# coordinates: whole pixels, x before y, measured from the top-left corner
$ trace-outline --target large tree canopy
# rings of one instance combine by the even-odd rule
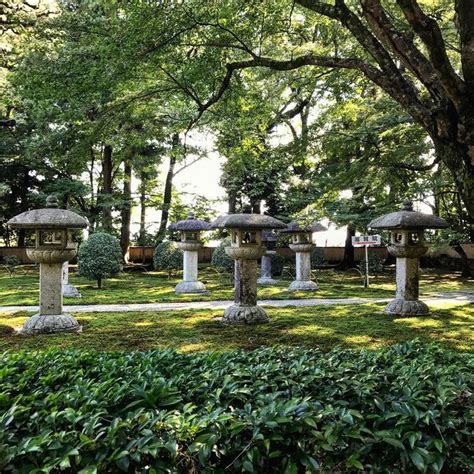
[[[471,2],[442,0],[355,1],[277,0],[226,0],[167,2],[64,1],[54,16],[38,20],[35,27],[25,34],[10,79],[8,114],[20,119],[15,156],[41,157],[41,169],[49,170],[64,185],[70,175],[70,199],[95,221],[109,229],[114,227],[111,210],[121,211],[121,222],[130,220],[131,173],[143,181],[140,187],[141,234],[144,239],[146,202],[153,193],[146,181],[156,183],[156,166],[167,157],[168,169],[163,189],[161,239],[164,233],[171,204],[173,178],[180,163],[195,152],[185,145],[188,134],[195,129],[214,135],[217,151],[226,158],[222,182],[229,194],[230,210],[240,201],[249,201],[257,211],[261,201],[271,213],[289,217],[309,206],[339,223],[362,229],[370,215],[392,208],[406,196],[429,201],[437,212],[451,215],[460,229],[474,224],[474,136],[472,11]],[[127,229],[122,228],[123,248],[127,243]],[[88,195],[77,187],[80,180]]]

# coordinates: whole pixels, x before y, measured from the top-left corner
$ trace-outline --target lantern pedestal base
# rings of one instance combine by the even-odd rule
[[[77,288],[72,285],[68,283],[67,284],[63,284],[63,295],[64,297],[81,298],[82,296]]]
[[[386,307],[384,311],[386,314],[399,316],[403,317],[418,316],[424,316],[429,315],[429,309],[427,305],[423,302],[418,300],[413,300],[395,299],[389,303]]]
[[[257,280],[257,284],[262,285],[272,285],[280,283],[277,281],[279,280],[274,280],[273,278],[269,277],[261,277]]]
[[[19,331],[22,334],[28,334],[32,335],[37,334],[46,334],[64,332],[77,332],[81,330],[81,327],[73,316],[67,313],[56,315],[44,315],[36,314],[27,320]]]
[[[178,283],[175,288],[175,294],[197,293],[207,293],[206,287],[205,286],[202,282],[196,281],[183,281],[179,283]]]
[[[262,307],[239,304],[234,304],[226,309],[221,323],[228,325],[248,325],[269,322],[269,317]]]
[[[294,280],[290,285],[288,289],[288,291],[294,292],[295,291],[314,291],[318,289],[318,285],[314,282],[310,280]]]

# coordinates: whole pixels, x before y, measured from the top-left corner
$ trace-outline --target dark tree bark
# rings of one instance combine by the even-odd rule
[[[355,268],[355,255],[354,247],[352,243],[352,237],[355,236],[355,228],[352,224],[348,224],[347,226],[344,253],[343,259],[338,268],[345,269]]]
[[[123,194],[123,200],[121,212],[121,232],[120,243],[125,264],[128,262],[128,255],[130,244],[131,211],[132,209],[132,192],[131,188],[132,170],[131,161],[129,158],[124,161]]]
[[[140,180],[140,218],[139,239],[139,244],[144,247],[146,239],[146,174],[142,172]]]
[[[104,147],[102,159],[102,176],[103,180],[102,193],[102,227],[108,232],[113,232],[112,217],[112,198],[113,194],[112,181],[113,166],[112,157],[112,145],[105,145]]]
[[[251,204],[252,213],[259,214],[261,213],[261,200],[257,199],[256,200],[252,200],[250,206]]]
[[[237,197],[235,191],[229,191],[228,194],[228,214],[234,214],[236,213],[237,201]]]
[[[160,225],[159,230],[157,236],[157,242],[161,243],[165,238],[168,221],[172,198],[172,188],[173,184],[174,172],[176,161],[177,148],[179,144],[179,135],[174,133],[172,140],[172,147],[169,160],[169,166],[164,188],[162,210]]]

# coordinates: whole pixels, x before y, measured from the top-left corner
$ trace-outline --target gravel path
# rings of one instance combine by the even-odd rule
[[[149,311],[153,312],[191,309],[195,310],[200,309],[223,309],[234,303],[231,301],[206,301],[200,302],[158,303],[114,304],[76,305],[68,305],[64,306],[64,311],[75,313],[106,312],[126,312]],[[259,305],[269,307],[308,307],[324,305],[339,305],[352,304],[381,303],[390,301],[392,298],[314,298],[310,299],[270,300],[259,300]],[[428,297],[420,298],[427,304],[445,303],[452,304],[459,304],[474,303],[474,291],[454,291],[435,293]],[[12,313],[20,311],[34,312],[38,310],[38,306],[0,306],[0,313]]]

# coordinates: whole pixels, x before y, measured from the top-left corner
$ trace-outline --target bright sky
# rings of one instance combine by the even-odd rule
[[[207,156],[185,169],[176,176],[174,182],[175,189],[181,196],[183,202],[191,205],[195,195],[200,195],[212,200],[221,199],[213,205],[219,215],[227,213],[227,207],[226,192],[219,184],[221,173],[221,167],[226,160],[213,150],[212,140],[208,135],[201,134],[193,140],[199,140],[199,145],[208,150]],[[345,236],[345,227],[338,229],[326,220],[322,222],[329,230],[325,232],[314,233],[314,242],[319,246],[344,246]],[[160,211],[148,207],[147,212],[147,223],[151,224],[147,230],[156,231],[159,225]],[[139,229],[139,207],[134,207],[132,215],[132,234],[137,233]],[[166,159],[161,168],[162,180],[166,175],[168,163]],[[134,179],[133,186],[135,190],[138,183]]]

